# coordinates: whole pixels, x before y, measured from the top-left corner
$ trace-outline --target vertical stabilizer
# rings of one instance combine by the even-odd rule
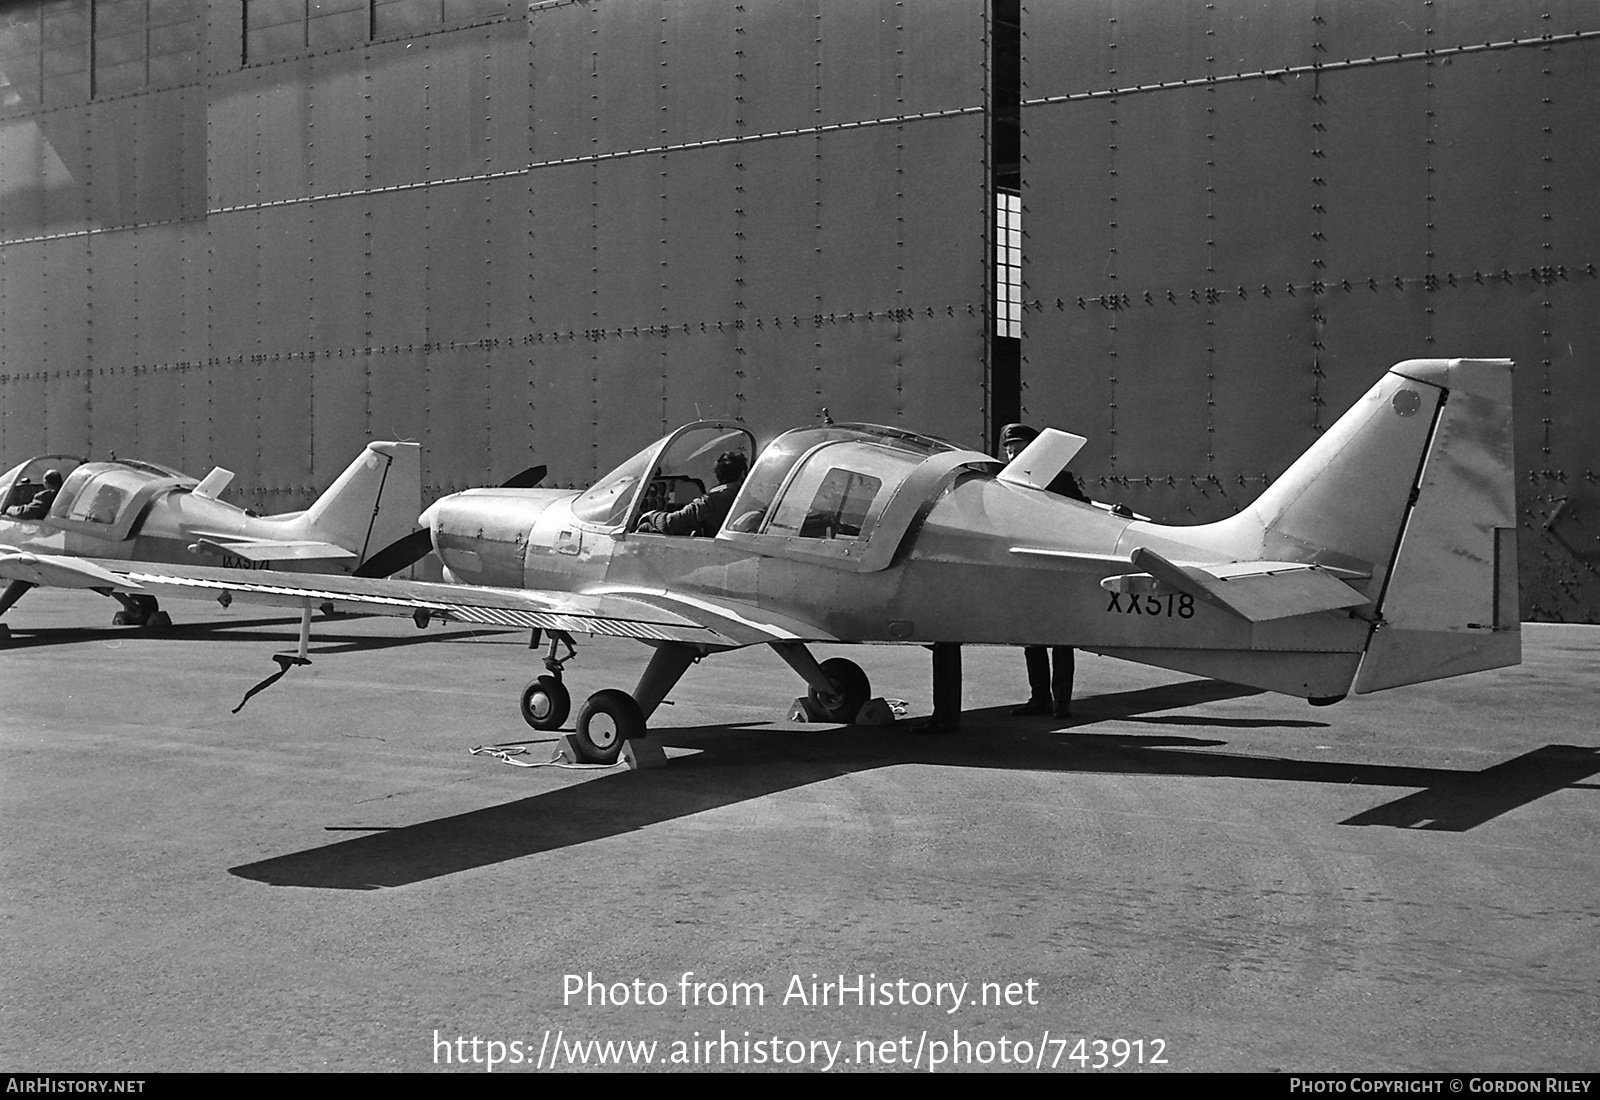
[[[414,530],[420,509],[420,446],[412,442],[372,442],[303,515],[310,536],[332,542],[356,553],[361,560]]]
[[[1359,693],[1515,664],[1520,661],[1513,450],[1511,361],[1505,360],[1413,360],[1397,365],[1390,374],[1419,384],[1419,389],[1439,388],[1444,398],[1397,551],[1378,599],[1378,618],[1353,687]]]

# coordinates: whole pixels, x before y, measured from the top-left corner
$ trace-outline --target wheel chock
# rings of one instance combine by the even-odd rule
[[[824,723],[830,720],[816,708],[807,695],[795,699],[789,710],[787,717],[787,721],[806,723]]]
[[[668,760],[658,739],[652,736],[629,738],[623,742],[621,755],[630,770],[639,770],[667,766]]]
[[[864,704],[855,719],[855,724],[865,726],[878,726],[893,725],[896,719],[894,712],[885,699],[881,697],[874,697]]]
[[[557,738],[556,751],[551,763],[577,764],[582,762],[573,735],[562,735]]]

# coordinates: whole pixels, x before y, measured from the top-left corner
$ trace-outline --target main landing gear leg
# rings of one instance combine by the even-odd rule
[[[12,606],[30,589],[35,586],[34,582],[22,580],[13,580],[7,586],[3,593],[0,593],[0,616]],[[10,632],[8,624],[0,623],[0,640],[5,640],[9,638]]]
[[[577,753],[589,763],[614,764],[628,741],[636,742],[629,760],[632,767],[657,766],[666,762],[658,744],[643,748],[648,734],[647,721],[691,664],[706,653],[704,647],[683,643],[668,642],[658,645],[632,694],[614,689],[603,690],[590,696],[579,711],[572,740]]]
[[[155,597],[135,594],[129,595],[110,589],[95,589],[115,599],[123,606],[124,610],[115,614],[113,618],[113,625],[130,625],[161,629],[172,626],[170,616],[159,608],[158,602]]]
[[[832,658],[819,664],[803,643],[793,642],[770,643],[773,650],[809,684],[808,700],[811,708],[831,722],[852,723],[870,696],[870,683],[864,671],[853,662],[843,658]]]

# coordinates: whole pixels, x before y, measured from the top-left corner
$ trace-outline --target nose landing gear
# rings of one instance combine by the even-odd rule
[[[537,677],[523,689],[520,699],[520,711],[525,722],[532,728],[543,731],[558,730],[564,724],[571,710],[570,695],[562,682],[563,664],[576,656],[575,645],[567,632],[552,630],[550,634],[550,647],[544,662],[548,675]],[[538,647],[541,631],[535,630],[530,641],[530,648]],[[562,645],[567,649],[564,656],[557,655]]]

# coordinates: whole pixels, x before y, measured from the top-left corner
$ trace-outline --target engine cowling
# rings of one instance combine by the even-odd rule
[[[470,584],[515,587],[523,586],[524,559],[530,533],[539,515],[557,499],[572,494],[556,490],[524,489],[473,489],[443,497],[424,512],[420,520],[429,527],[434,547],[444,564],[447,580]]]

